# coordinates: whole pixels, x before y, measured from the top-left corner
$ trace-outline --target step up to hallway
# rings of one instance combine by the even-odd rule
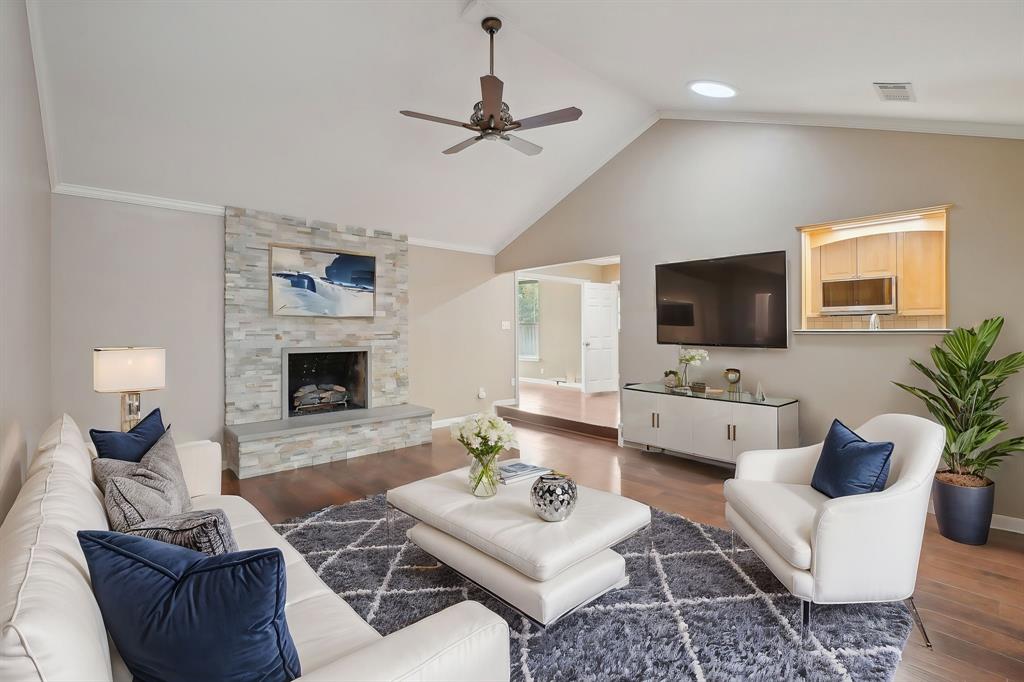
[[[496,413],[500,416],[507,419],[581,434],[593,437],[618,441],[618,430],[614,427],[592,424],[555,416],[535,413],[523,410],[517,407],[507,406],[496,406]]]

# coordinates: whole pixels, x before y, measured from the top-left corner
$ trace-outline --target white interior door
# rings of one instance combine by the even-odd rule
[[[582,308],[581,320],[582,354],[582,384],[584,393],[618,390],[618,287],[614,284],[584,282],[582,286],[581,296]]]

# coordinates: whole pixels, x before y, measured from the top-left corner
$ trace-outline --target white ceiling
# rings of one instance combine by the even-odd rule
[[[463,2],[107,2],[48,2],[34,3],[36,55],[41,57],[44,105],[51,123],[50,144],[59,182],[210,204],[235,205],[402,233],[420,238],[493,252],[531,224],[655,120],[650,106],[544,47],[513,26],[506,26],[497,37],[496,74],[505,81],[504,98],[518,118],[575,105],[585,112],[578,122],[525,132],[520,136],[544,147],[544,153],[530,158],[503,145],[482,143],[451,157],[440,151],[471,136],[469,131],[402,117],[397,111],[405,108],[466,121],[480,95],[479,77],[488,72],[487,38],[476,17],[462,17]]]
[[[658,110],[727,114],[741,112],[959,121],[1024,126],[1024,0],[831,0],[827,2],[763,0],[706,0],[668,1],[646,0],[642,2],[501,2],[521,29],[581,65],[641,97]],[[912,81],[918,101],[912,103],[881,102],[871,88],[874,81]],[[709,99],[688,91],[686,83],[703,79],[723,81],[739,89],[734,99]]]
[[[663,116],[808,122],[916,129],[951,131],[1024,137],[1024,0],[987,1],[675,2],[473,2],[433,0],[394,2],[169,2],[29,0],[51,170],[56,186],[81,186],[216,205],[236,205],[406,233],[414,238],[493,253],[521,232],[648,126],[659,110]],[[505,81],[505,98],[517,118],[573,105],[585,111],[578,122],[522,133],[546,151],[530,158],[501,145],[480,144],[452,157],[439,151],[469,136],[456,128],[407,119],[396,113],[405,108],[463,120],[479,96],[478,77],[487,72],[487,42],[478,20],[490,12],[507,21],[497,38],[496,74]],[[873,80],[912,80],[917,103],[881,103],[870,88]],[[726,80],[741,91],[735,100],[711,100],[689,93],[683,86],[692,79]]]

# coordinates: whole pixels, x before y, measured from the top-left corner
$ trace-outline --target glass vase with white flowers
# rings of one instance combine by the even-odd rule
[[[699,366],[703,363],[708,361],[710,356],[706,350],[697,348],[680,348],[679,357],[679,364],[681,368],[682,379],[681,386],[689,386],[688,373],[688,366]]]
[[[471,491],[478,497],[490,497],[496,495],[499,478],[497,457],[504,450],[517,447],[514,430],[508,422],[494,414],[480,413],[471,416],[451,427],[452,436],[464,446],[473,460],[470,468],[469,483]]]

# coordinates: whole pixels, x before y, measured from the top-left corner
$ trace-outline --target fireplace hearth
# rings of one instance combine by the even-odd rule
[[[328,412],[358,410],[369,408],[369,348],[289,348],[283,350],[282,365],[282,418]]]

